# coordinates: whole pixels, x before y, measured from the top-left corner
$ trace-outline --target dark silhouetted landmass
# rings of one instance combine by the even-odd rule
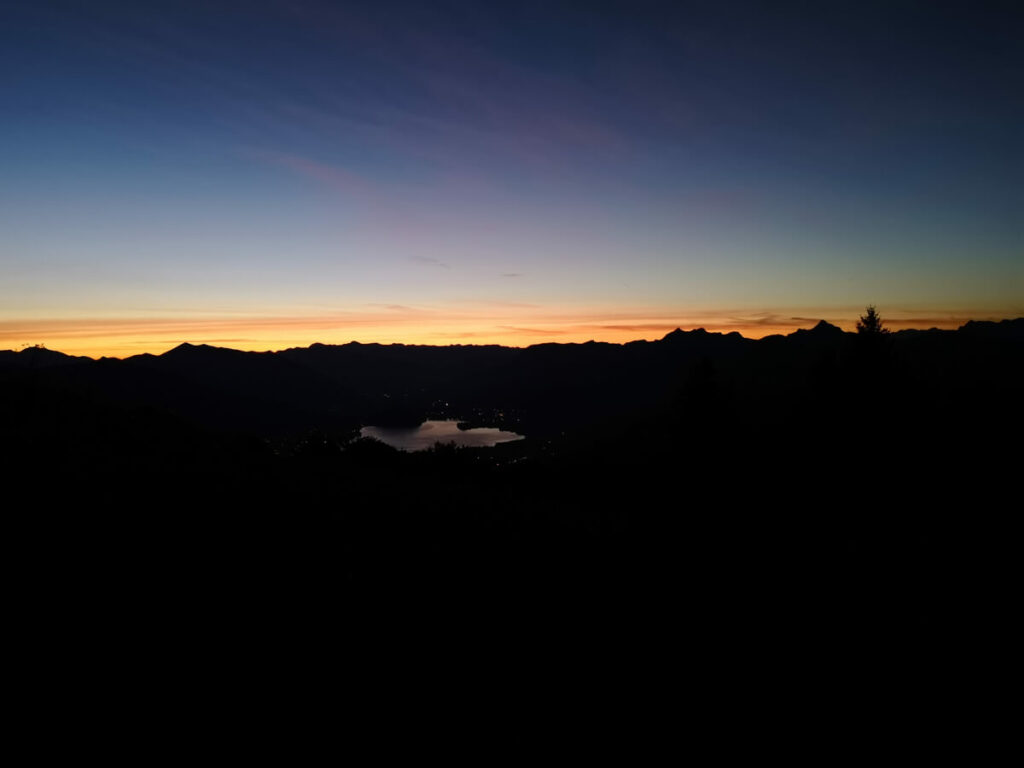
[[[654,342],[437,347],[368,344],[322,345],[261,354],[187,343],[158,356],[89,360],[38,348],[0,353],[5,514],[24,558],[47,563],[36,578],[80,580],[145,599],[147,591],[183,586],[203,605],[231,589],[234,601],[269,599],[312,610],[343,603],[393,612],[451,605],[599,614],[674,624],[680,617],[769,628],[794,621],[826,631],[855,632],[869,626],[941,626],[975,605],[975,558],[996,519],[1014,512],[1024,420],[1024,319],[969,323],[958,330],[900,331],[869,340],[822,322],[812,329],[752,341],[739,335],[677,330]],[[446,447],[409,455],[357,436],[361,425],[416,424],[429,417],[511,429],[527,439],[483,450]]]

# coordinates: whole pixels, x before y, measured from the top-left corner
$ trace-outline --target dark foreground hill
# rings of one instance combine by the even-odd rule
[[[548,613],[553,617],[578,611],[664,624],[716,621],[769,627],[809,624],[847,633],[868,626],[934,626],[977,606],[975,556],[1014,508],[1024,413],[1024,319],[969,324],[956,331],[905,331],[885,336],[857,336],[823,322],[811,330],[753,341],[734,334],[676,331],[656,342],[548,344],[524,348],[347,344],[258,353],[184,344],[162,355],[92,361],[43,350],[0,353],[0,391],[6,520],[38,583],[75,595],[78,583],[135,601],[188,593],[202,611],[227,602],[236,610],[267,600],[307,617],[329,605],[413,613],[441,605]],[[355,437],[362,424],[417,423],[428,416],[519,430],[527,439],[492,449],[453,449],[406,455]],[[984,558],[994,580],[1003,561]]]

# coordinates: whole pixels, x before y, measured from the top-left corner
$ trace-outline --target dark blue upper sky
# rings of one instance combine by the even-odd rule
[[[597,308],[656,307],[661,311],[857,306],[872,300],[901,306],[1012,312],[1023,306],[1024,14],[1019,3],[631,3],[4,2],[0,64],[0,252],[8,276],[3,320],[79,313],[82,317],[182,310],[308,313],[381,304],[440,307],[469,301]]]

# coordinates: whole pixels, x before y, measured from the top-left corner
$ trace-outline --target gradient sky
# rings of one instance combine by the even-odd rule
[[[1024,7],[1017,3],[847,3],[263,2],[35,2],[0,4],[0,349],[38,343],[63,351],[95,355],[161,352],[182,341],[274,350],[317,342],[504,343],[657,338],[678,325],[765,335],[829,319],[849,329],[869,302],[894,326],[939,327],[1024,314]]]

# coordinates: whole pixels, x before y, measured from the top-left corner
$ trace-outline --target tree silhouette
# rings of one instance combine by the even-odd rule
[[[869,305],[866,309],[865,315],[861,316],[856,326],[858,334],[874,336],[888,334],[889,330],[884,327],[881,319],[876,312],[874,305]]]

